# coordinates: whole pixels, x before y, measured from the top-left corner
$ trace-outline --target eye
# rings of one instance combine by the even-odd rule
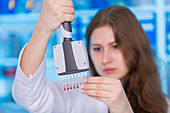
[[[112,48],[117,49],[119,47],[117,45],[113,45]]]
[[[95,51],[100,51],[102,49],[98,47],[96,47],[92,49]]]

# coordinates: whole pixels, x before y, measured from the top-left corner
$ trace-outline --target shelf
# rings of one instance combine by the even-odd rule
[[[25,110],[17,104],[13,102],[8,102],[10,103],[4,103],[0,104],[0,111],[4,112],[5,113],[29,113],[29,112]]]
[[[18,14],[14,14],[6,15],[8,14],[4,15],[0,15],[1,20],[0,18],[0,24],[20,24],[32,22],[36,22],[38,20],[40,13],[32,13],[24,14],[26,13],[22,13]]]
[[[6,68],[13,67],[17,67],[18,61],[18,57],[10,57],[8,58],[0,58],[0,67],[5,67]],[[49,68],[54,67],[55,69],[55,66],[53,58],[46,58],[46,67]]]
[[[152,6],[135,6],[133,7],[129,6],[131,7],[127,7],[133,11],[155,11],[156,9],[156,7]]]
[[[18,63],[18,57],[11,57],[7,58],[0,58],[0,67],[16,67]]]
[[[40,15],[40,13],[30,13],[24,14],[26,13],[22,13],[18,14],[14,14],[6,15],[8,14],[0,15],[1,20],[0,18],[0,25],[5,24],[5,25],[14,24],[21,24],[32,23],[36,23],[36,22],[38,19]],[[75,17],[85,17],[90,14],[94,16],[98,10],[101,10],[99,9],[92,9],[88,10],[76,10],[75,13]],[[129,7],[129,9],[130,9],[134,12],[142,11],[146,12],[144,11],[153,11],[151,12],[155,11],[155,7],[151,6],[147,6],[149,7]]]
[[[170,12],[170,5],[166,5],[165,7],[165,11],[168,12]]]

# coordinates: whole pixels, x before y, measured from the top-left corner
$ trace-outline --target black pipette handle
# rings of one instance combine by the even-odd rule
[[[63,22],[60,27],[60,31],[62,36],[65,40],[70,39],[68,40],[72,40],[72,31],[71,22],[66,22],[68,21],[64,22]]]

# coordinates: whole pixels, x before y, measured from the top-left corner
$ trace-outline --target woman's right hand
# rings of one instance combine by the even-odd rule
[[[39,30],[37,30],[42,32],[40,33],[47,34],[52,34],[61,24],[62,23],[65,21],[69,21],[73,22],[74,20],[74,9],[73,2],[70,0],[44,0],[43,3],[41,13],[39,18],[37,22],[38,26],[37,24]],[[48,38],[50,38],[49,36]]]
[[[42,62],[45,55],[48,42],[49,39],[52,33],[65,21],[69,21],[73,22],[74,20],[74,13],[73,2],[70,0],[44,0],[43,3],[41,13],[39,18],[37,22],[30,40],[27,45],[23,53],[20,64],[22,70],[27,77],[29,77],[30,73],[31,75],[35,75],[34,74]]]

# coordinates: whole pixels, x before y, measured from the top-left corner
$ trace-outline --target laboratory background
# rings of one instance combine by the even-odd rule
[[[86,43],[85,35],[86,29],[88,24],[92,18],[100,9],[114,5],[120,5],[127,6],[136,16],[140,22],[146,33],[149,39],[151,44],[154,51],[161,61],[159,70],[161,74],[160,79],[161,77],[162,90],[170,99],[170,0],[73,0],[74,5],[75,9],[75,22],[72,23],[73,35],[73,40],[82,40]],[[18,61],[18,57],[21,49],[29,40],[31,36],[37,20],[40,14],[42,4],[43,0],[0,0],[0,113],[29,113],[14,102],[12,95],[12,86]],[[53,46],[62,42],[62,38],[58,29],[52,35],[49,41],[46,53],[46,62],[47,66],[46,75],[46,79],[50,81],[54,81],[58,80],[58,76],[56,72],[53,57]]]

